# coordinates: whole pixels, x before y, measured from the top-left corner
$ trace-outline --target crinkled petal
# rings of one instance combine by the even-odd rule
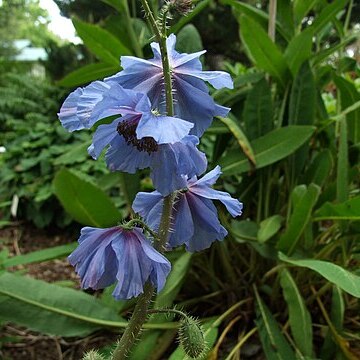
[[[182,120],[178,118],[171,117],[165,116],[156,116],[151,113],[143,114],[136,130],[137,138],[141,139],[145,137],[152,137],[159,144],[174,143],[180,140],[186,136],[194,125],[190,122]]]
[[[110,142],[110,146],[107,151],[105,157],[108,168],[112,171],[122,171],[130,173],[135,173],[139,169],[143,169],[149,167],[151,164],[152,157],[146,152],[140,151],[135,147],[126,143],[125,139],[121,136],[115,136],[113,140]]]
[[[198,197],[195,195],[189,192],[185,194],[190,208],[194,225],[194,235],[186,245],[188,251],[192,252],[196,251],[200,251],[206,248],[210,247],[211,243],[217,240],[222,240],[227,235],[227,231],[219,222],[216,208],[210,200]]]
[[[78,105],[77,115],[79,119],[85,128],[91,128],[99,119],[93,116],[92,117],[95,106],[103,99],[104,94],[109,91],[110,86],[102,81],[95,81],[90,84],[84,88],[79,100]]]
[[[216,190],[205,186],[194,186],[191,188],[191,192],[201,197],[216,200],[220,200],[225,206],[231,215],[234,217],[241,215],[242,213],[243,204],[236,199],[232,198],[228,193],[221,191]]]
[[[157,152],[152,154],[151,170],[151,175],[155,188],[164,196],[165,196],[176,190],[182,189],[187,187],[187,178],[202,174],[206,170],[207,162],[205,154],[199,151],[196,147],[199,141],[197,137],[193,136],[186,136],[182,141],[172,144],[167,144],[159,145],[159,148]]]
[[[120,119],[116,119],[110,124],[99,125],[94,134],[93,138],[93,142],[88,149],[89,154],[95,159],[99,157],[103,149],[107,146],[113,141],[115,137],[119,137],[119,134],[117,132],[117,127]]]
[[[136,196],[132,205],[133,210],[137,213],[143,217],[146,223],[152,230],[157,231],[159,227],[163,206],[163,197],[159,192],[155,191],[149,193],[143,192],[139,192]]]
[[[80,120],[77,115],[77,108],[80,96],[83,92],[83,88],[78,88],[70,94],[66,99],[61,107],[60,111],[58,115],[62,125],[65,129],[71,132],[76,130],[80,130],[86,127],[84,125]]]
[[[211,186],[215,184],[219,177],[222,174],[221,169],[221,168],[218,164],[214,169],[210,171],[199,179],[195,181],[189,181],[189,187],[197,185],[202,185],[210,187]]]
[[[218,106],[214,101],[210,95],[195,87],[180,76],[174,75],[174,87],[176,91],[174,96],[175,100],[175,113],[177,117],[194,123],[194,127],[189,133],[200,137],[210,125],[214,116],[226,116],[230,109]]]
[[[233,82],[230,75],[228,73],[221,71],[204,71],[194,70],[190,68],[181,67],[176,69],[176,73],[194,77],[208,82],[216,89],[220,89],[225,87],[233,90]]]
[[[189,244],[194,234],[194,225],[190,208],[187,201],[187,197],[184,195],[180,195],[180,197],[175,204],[172,216],[175,219],[174,222],[173,230],[170,235],[169,240],[169,245],[174,248],[183,244]]]

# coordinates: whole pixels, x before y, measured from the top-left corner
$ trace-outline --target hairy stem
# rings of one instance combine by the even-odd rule
[[[144,290],[143,294],[139,297],[132,316],[127,327],[124,332],[112,356],[112,360],[125,360],[139,336],[142,326],[146,320],[148,314],[148,310],[154,291],[154,287],[148,281],[144,286]]]
[[[112,360],[124,360],[131,350],[139,336],[142,327],[148,316],[148,311],[154,292],[154,288],[149,281],[144,286],[144,292],[138,299],[132,316],[127,327],[120,340],[112,356]],[[163,68],[167,116],[174,116],[172,89],[171,71],[166,44],[166,33],[162,33],[149,6],[147,0],[140,0],[144,9],[146,17],[159,43]],[[173,203],[175,195],[173,193],[164,198],[163,212],[161,218],[158,236],[159,241],[155,241],[155,247],[158,251],[163,252],[168,238],[171,222],[171,218]]]

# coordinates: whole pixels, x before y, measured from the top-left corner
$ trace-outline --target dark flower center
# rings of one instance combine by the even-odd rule
[[[141,139],[137,139],[136,134],[136,129],[138,124],[139,118],[133,118],[119,122],[117,127],[117,131],[121,137],[123,136],[128,145],[132,145],[137,148],[140,152],[145,151],[150,154],[158,150],[158,145],[155,140],[151,137],[145,137]]]

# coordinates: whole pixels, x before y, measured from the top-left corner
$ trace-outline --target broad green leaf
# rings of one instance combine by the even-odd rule
[[[312,357],[313,351],[313,339],[312,322],[310,314],[295,282],[289,271],[286,269],[282,269],[280,276],[280,281],[283,291],[284,297],[288,306],[289,314],[289,320],[291,331],[297,347],[304,356]]]
[[[236,12],[240,14],[237,18],[240,23],[241,14],[245,15],[252,19],[259,24],[265,29],[268,27],[269,17],[268,13],[246,3],[235,0],[221,0],[220,2],[226,5],[230,5]],[[276,30],[287,40],[289,40],[289,36],[278,21],[276,21]]]
[[[332,283],[333,283],[346,292],[358,298],[360,297],[360,277],[333,263],[320,260],[308,259],[298,259],[287,257],[284,253],[279,253],[279,259],[283,261],[291,264],[296,266],[303,267],[310,269],[320,274],[326,279]]]
[[[298,125],[310,125],[314,124],[315,120],[316,104],[316,87],[314,77],[311,69],[308,63],[306,61],[301,67],[295,78],[291,89],[289,109],[289,124]]]
[[[86,65],[66,75],[63,79],[58,82],[59,85],[67,87],[72,87],[85,84],[95,80],[104,78],[104,77],[112,75],[120,70],[120,64],[116,65],[109,64],[101,62],[98,63]]]
[[[282,220],[283,222],[283,217],[279,215],[274,215],[262,221],[261,221],[259,230],[257,236],[259,242],[263,243],[270,239],[273,236],[278,232],[281,226]]]
[[[219,117],[219,118],[229,129],[236,139],[240,147],[244,153],[252,163],[252,164],[256,165],[254,153],[250,143],[248,139],[238,124],[231,118],[225,118]]]
[[[276,13],[276,17],[282,28],[286,31],[287,37],[289,39],[291,39],[294,35],[295,27],[294,29],[293,13],[293,9],[292,2],[288,0],[277,0]]]
[[[261,299],[258,293],[256,291],[256,310],[257,318],[256,322],[258,329],[258,331],[266,359],[271,360],[283,360],[296,359],[295,355],[289,344],[282,333],[277,322],[276,321],[268,308]]]
[[[319,152],[311,163],[304,177],[306,183],[308,184],[313,183],[318,185],[322,187],[328,179],[333,169],[334,165],[334,161],[330,149],[326,149],[320,152]]]
[[[182,285],[189,268],[192,255],[191,253],[186,252],[178,258],[172,265],[171,271],[167,278],[166,284],[162,290],[157,296],[155,300],[154,308],[162,308],[171,306],[181,288]]]
[[[344,110],[356,102],[360,101],[360,94],[357,90],[354,84],[347,80],[339,76],[334,76],[334,81],[337,88],[340,91],[341,109]],[[346,115],[347,122],[348,128],[348,135],[349,139],[354,143],[360,142],[360,108],[358,108]]]
[[[294,0],[293,5],[293,10],[295,26],[297,26],[301,25],[301,23],[304,17],[308,14],[310,10],[312,10],[315,5],[320,0]]]
[[[315,221],[328,220],[345,220],[360,221],[360,196],[358,196],[339,204],[334,204],[327,202],[316,211],[314,219]]]
[[[286,60],[289,68],[295,77],[301,65],[302,64],[311,57],[312,53],[312,44],[313,34],[310,28],[308,28],[291,39],[291,40],[286,49],[284,53],[284,57]],[[301,51],[298,50],[301,49]]]
[[[119,12],[120,14],[126,11],[126,5],[124,0],[100,0],[103,2],[111,6]]]
[[[46,261],[54,259],[62,258],[70,254],[76,248],[77,244],[74,242],[69,244],[53,247],[31,252],[26,254],[16,256],[6,259],[2,263],[4,267],[7,267],[21,265],[38,262]]]
[[[61,169],[56,175],[53,181],[54,192],[67,212],[77,221],[85,225],[101,227],[115,226],[121,219],[121,214],[117,209],[110,198],[99,188],[92,184],[80,178],[72,172],[66,169]]]
[[[172,26],[171,27],[169,33],[177,33],[188,23],[192,21],[192,19],[202,12],[213,0],[203,0],[198,2],[194,9],[186,16],[181,17],[179,21],[178,21]]]
[[[59,336],[85,336],[104,326],[99,324],[103,321],[122,322],[120,325],[124,326],[126,323],[116,312],[106,306],[95,298],[80,291],[62,287],[26,277],[5,272],[0,275],[0,320],[19,324],[27,327],[32,330]]]
[[[285,87],[289,79],[289,73],[286,61],[281,52],[274,42],[270,39],[268,35],[260,25],[252,19],[244,15],[242,15],[240,19],[240,36],[243,44],[250,58],[254,63],[257,66],[267,72],[279,81],[280,84]]]
[[[293,207],[293,211],[291,215],[286,229],[284,234],[282,234],[277,245],[278,249],[284,252],[292,252],[296,247],[297,243],[304,231],[311,217],[312,211],[318,199],[320,192],[320,188],[314,184],[310,184],[307,189],[306,193],[302,196],[298,203]]]
[[[125,173],[119,173],[121,192],[126,201],[126,202],[130,210],[132,208],[131,207],[136,195],[140,190],[141,185],[140,184],[140,174],[138,173],[133,174]]]
[[[78,34],[81,38],[90,51],[94,53],[98,58],[105,62],[114,66],[119,64],[121,55],[131,55],[131,51],[123,45],[121,41],[109,32],[99,26],[83,22],[77,19],[73,19],[73,23],[76,30]]]
[[[249,139],[252,140],[264,135],[273,129],[273,107],[272,102],[271,89],[266,80],[264,78],[257,82],[248,94],[245,102],[242,117],[245,124],[246,132]]]
[[[274,130],[259,138],[254,140],[251,144],[255,155],[256,167],[258,169],[274,163],[285,158],[295,152],[298,148],[309,140],[315,129],[313,126],[289,126]],[[250,164],[247,158],[237,150],[230,150],[225,156],[220,159],[220,164],[225,175],[239,174],[251,170]]]
[[[259,230],[259,226],[256,222],[252,221],[244,220],[237,221],[239,220],[233,220],[231,223],[231,228],[230,230],[233,235],[236,239],[236,240],[240,242],[244,242],[246,240],[252,240],[256,241],[258,232]]]
[[[348,127],[346,118],[341,118],[338,123],[339,132],[338,141],[337,161],[336,180],[336,187],[337,193],[336,200],[339,202],[343,202],[348,200],[349,194],[349,160],[348,137]]]
[[[199,33],[195,26],[191,24],[188,24],[181,29],[177,35],[176,48],[179,52],[184,53],[192,53],[200,51],[203,49],[202,41]]]
[[[313,33],[315,34],[319,31],[323,29],[330,21],[332,21],[339,12],[342,11],[348,2],[348,0],[336,0],[331,3],[326,5],[318,16],[316,16],[314,21],[312,25],[311,25]]]

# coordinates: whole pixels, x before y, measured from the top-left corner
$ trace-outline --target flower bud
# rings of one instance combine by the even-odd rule
[[[94,350],[91,350],[85,354],[82,360],[105,360],[105,359],[101,354]]]
[[[193,7],[193,5],[192,0],[170,0],[168,4],[170,9],[170,11],[174,11],[184,16],[188,14],[192,11]]]

